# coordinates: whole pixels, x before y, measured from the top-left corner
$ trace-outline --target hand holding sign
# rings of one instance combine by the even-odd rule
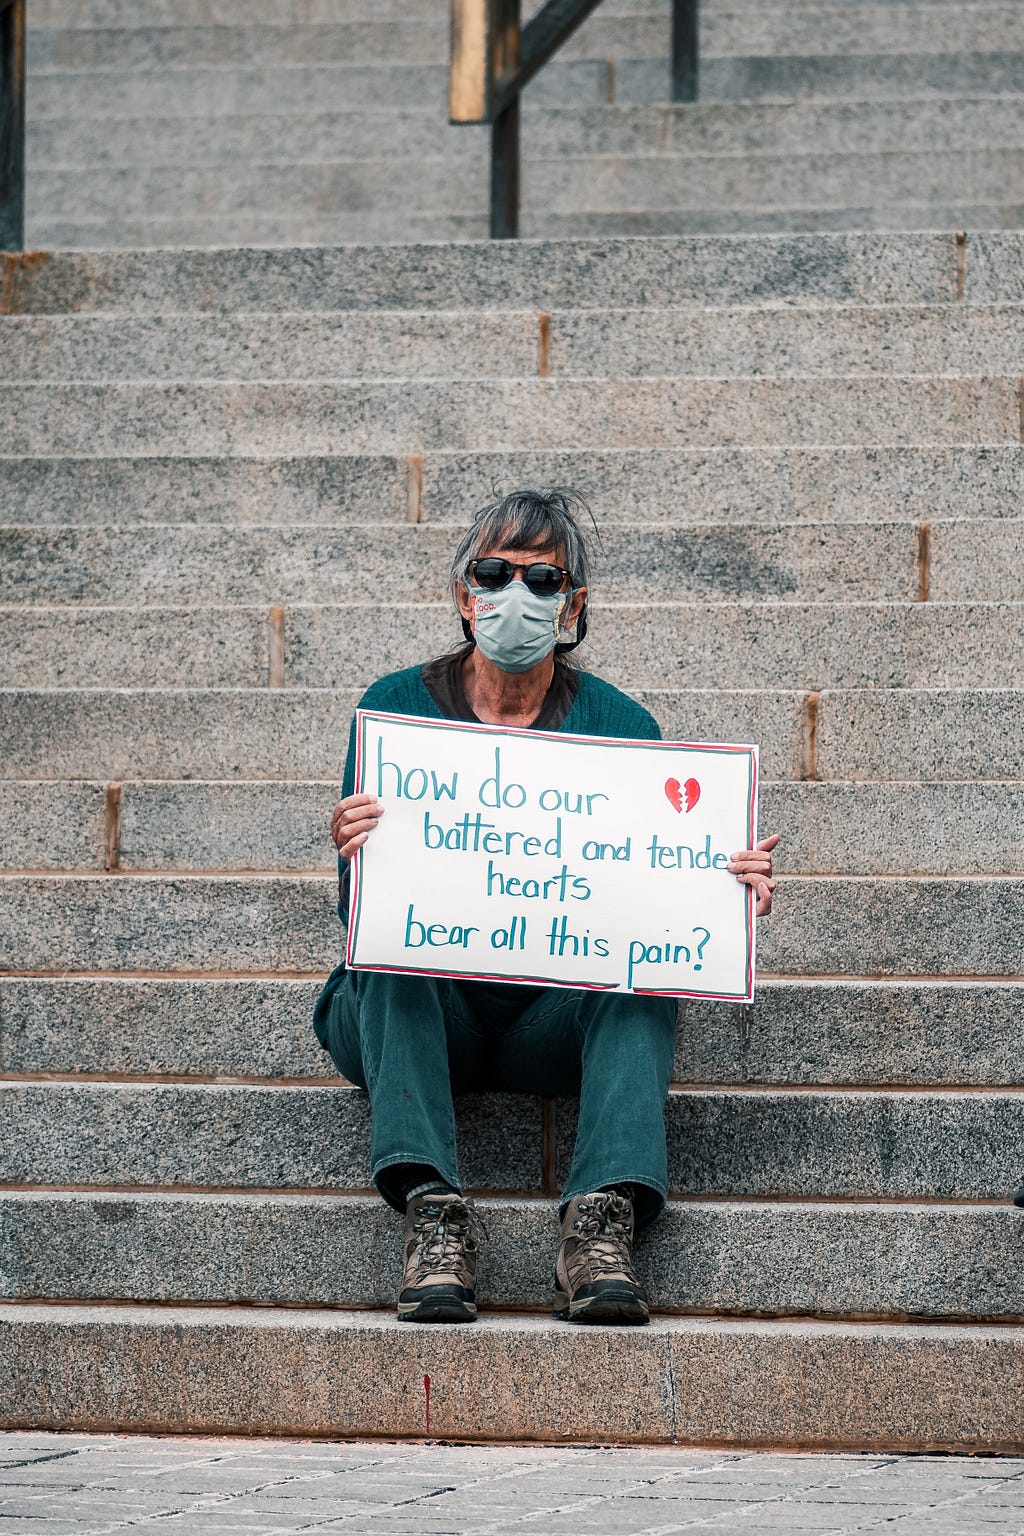
[[[497,979],[552,985],[750,1000],[753,983],[753,886],[771,881],[770,849],[747,850],[736,869],[725,851],[737,833],[752,841],[756,815],[756,748],[611,740],[358,712],[356,793],[337,805],[331,831],[343,857],[354,857],[347,962],[357,968]]]

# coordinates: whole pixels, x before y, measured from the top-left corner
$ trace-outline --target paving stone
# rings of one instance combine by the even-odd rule
[[[823,692],[817,708],[816,773],[823,778],[867,779],[884,776],[895,770],[893,743],[898,742],[896,756],[906,777],[1016,778],[1022,761],[1021,744],[1016,735],[1017,695],[1011,688],[972,691],[940,687],[909,700],[900,690],[883,688],[854,693]]]
[[[935,600],[986,600],[1006,589],[1006,572],[1019,569],[1024,550],[1024,521],[1016,520],[1001,524],[972,521],[953,523],[938,521],[933,525],[931,552],[931,593]]]
[[[178,1084],[8,1083],[0,1086],[4,1109],[0,1162],[4,1182],[16,1184],[186,1186],[286,1189],[366,1189],[369,1185],[368,1098],[352,1087],[183,1086]],[[460,1097],[458,1120],[465,1179],[470,1187],[539,1189],[541,1129],[539,1100],[491,1094]],[[111,1220],[133,1219],[111,1206]]]

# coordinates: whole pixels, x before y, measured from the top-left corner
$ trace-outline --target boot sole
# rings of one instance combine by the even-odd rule
[[[641,1298],[630,1290],[606,1291],[599,1295],[585,1298],[574,1302],[563,1292],[556,1290],[554,1315],[557,1319],[575,1323],[612,1324],[631,1326],[647,1325],[650,1319],[648,1307]]]
[[[421,1301],[399,1302],[397,1308],[398,1321],[429,1323],[434,1322],[471,1322],[477,1319],[476,1305],[451,1296],[424,1297]]]

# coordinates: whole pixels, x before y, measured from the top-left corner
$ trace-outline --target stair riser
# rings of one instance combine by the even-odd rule
[[[831,208],[864,204],[866,186],[879,207],[902,200],[1018,204],[1024,199],[1024,149],[918,154],[771,156],[562,157],[524,162],[522,207],[531,214],[615,213],[621,209],[719,209],[782,206]],[[482,158],[462,167],[457,177],[446,157],[419,157],[410,161],[338,159],[317,165],[294,165],[40,169],[33,180],[32,219],[106,219],[112,205],[122,217],[232,216],[266,212],[305,216],[313,199],[320,217],[371,207],[384,176],[394,197],[412,212],[470,215],[486,208],[486,168]]]
[[[536,107],[526,98],[522,124],[523,154],[530,160],[560,154],[760,154],[770,144],[773,154],[870,153],[888,150],[897,142],[906,152],[926,153],[940,136],[946,151],[1021,147],[1021,97],[991,97],[979,99],[821,105],[815,102],[757,106],[709,103],[679,109],[654,104],[629,107]],[[219,115],[214,102],[193,98],[198,117],[148,115],[99,120],[57,115],[29,122],[27,148],[31,176],[44,169],[79,165],[90,168],[136,165],[257,164],[422,155],[426,133],[435,152],[442,146],[453,164],[486,154],[486,127],[470,125],[446,126],[420,103],[409,102],[402,110],[362,113],[330,111],[325,90],[322,112],[314,104],[295,114],[257,115]]]
[[[1,1085],[0,1181],[17,1185],[125,1186],[359,1190],[369,1182],[369,1120],[366,1096],[352,1087],[314,1088],[29,1083]],[[813,1198],[825,1187],[831,1196],[876,1199],[1006,1199],[1019,1179],[1024,1096],[1008,1093],[708,1091],[671,1092],[666,1110],[670,1190],[681,1195]],[[541,1100],[489,1094],[459,1097],[459,1142],[467,1187],[540,1192]],[[576,1101],[559,1101],[555,1114],[558,1186],[565,1188],[576,1122]]]
[[[775,779],[807,774],[807,757],[795,746],[800,700],[783,700],[781,715],[755,697],[703,698],[661,701],[647,696],[651,691],[711,690],[934,689],[935,693],[906,699],[825,698],[819,711],[817,777],[930,778],[941,761],[944,778],[1014,778],[1020,765],[1021,725],[1013,696],[947,695],[944,690],[1012,689],[1024,683],[1018,608],[1014,605],[961,608],[922,603],[893,608],[854,605],[823,608],[778,604],[742,607],[595,608],[585,654],[586,667],[643,699],[657,713],[667,737],[760,740],[770,752],[763,771]],[[0,685],[6,688],[266,688],[269,674],[269,608],[71,608],[61,613],[24,606],[0,610]],[[390,669],[422,663],[462,642],[448,605],[392,606],[385,612],[352,604],[345,609],[286,609],[283,678],[289,688],[361,689]],[[17,755],[6,770],[27,778],[50,770],[15,765],[39,757]],[[131,767],[110,777],[169,776],[169,770]],[[305,776],[322,777],[334,772],[340,745],[327,763]],[[845,710],[843,729],[849,735],[831,734],[831,712]],[[75,765],[72,775],[101,776],[109,772]],[[201,746],[221,760],[216,740]],[[262,708],[286,710],[291,706],[267,702]],[[180,744],[169,747],[171,760],[180,756]],[[253,771],[230,767],[229,778]],[[762,644],[770,622],[772,646]]]
[[[256,973],[329,971],[341,957],[343,932],[336,916],[337,884],[330,876],[137,877],[133,876],[35,876],[0,877],[0,969],[8,971],[87,973],[115,970]],[[1021,969],[1020,935],[1024,924],[1024,887],[1019,879],[829,879],[793,877],[785,881],[773,919],[759,931],[759,967],[768,974],[885,977],[1019,977]]]
[[[521,485],[577,485],[587,493],[601,526],[641,521],[740,523],[882,521],[897,509],[906,519],[1019,517],[1024,498],[1024,449],[1009,447],[666,450],[473,455],[424,455],[418,507],[423,521],[461,527],[494,484],[502,491]],[[406,522],[410,501],[410,467],[403,456],[357,456],[301,459],[0,459],[0,498],[21,523],[33,525],[137,522],[270,525]]]
[[[542,364],[551,378],[689,377],[914,374],[1014,375],[1024,369],[1024,310],[1021,306],[802,310],[792,309],[721,310],[697,315],[676,310],[554,312],[548,317],[543,354],[537,313],[432,315],[416,313],[216,319],[200,317],[18,319],[4,330],[4,381],[272,380],[536,378]]]
[[[412,245],[370,249],[314,247],[295,250],[165,251],[159,254],[70,252],[47,253],[19,266],[11,300],[14,313],[209,313],[391,309],[451,309],[455,294],[462,309],[533,310],[683,305],[695,309],[709,304],[794,302],[802,306],[817,303],[956,303],[958,250],[954,233],[926,234],[745,237],[722,240],[594,240],[571,244],[488,242],[439,250]],[[970,235],[966,297],[977,302],[1024,302],[1024,235]]]
[[[1019,93],[1024,52],[967,50],[957,55],[918,52],[916,44],[908,55],[859,53],[849,56],[701,58],[700,87],[702,100],[749,102],[809,98],[821,100],[890,99],[901,94],[910,97],[946,96],[959,93],[1012,94]],[[667,52],[659,59],[619,60],[615,72],[615,102],[624,103],[663,102],[670,97]]]
[[[427,1431],[423,1380],[431,1381],[429,1435],[445,1440],[514,1440],[798,1445],[807,1448],[1018,1450],[1024,1445],[1019,1409],[1024,1390],[1024,1333],[1017,1329],[832,1326],[828,1324],[681,1322],[626,1335],[520,1320],[504,1325],[478,1323],[474,1329],[402,1329],[387,1318],[318,1314],[77,1309],[67,1317],[25,1306],[2,1309],[0,1346],[10,1365],[0,1386],[0,1422],[8,1427],[113,1428],[202,1433],[422,1436]],[[587,1381],[587,1393],[565,1392],[566,1381]],[[159,1369],[161,1391],[152,1393],[153,1369]]]
[[[395,1215],[374,1198],[108,1196],[0,1194],[0,1293],[6,1299],[219,1302],[392,1307],[402,1271],[401,1226]],[[1016,1260],[1024,1218],[1011,1209],[760,1205],[673,1203],[638,1242],[636,1263],[654,1307],[663,1311],[810,1313],[822,1316],[1021,1318],[1024,1301]],[[558,1230],[555,1202],[495,1201],[480,1205],[487,1234],[476,1273],[480,1305],[548,1310],[552,1304],[552,1270]]]
[[[1024,1069],[1019,1048],[1019,1020],[1024,994],[1022,983],[942,982],[777,981],[761,980],[753,1008],[691,1001],[680,1004],[674,1076],[679,1082],[744,1083],[1023,1086]],[[317,1044],[310,1023],[321,979],[99,978],[0,978],[0,1069],[6,1073],[99,1073],[337,1080],[333,1063]]]
[[[26,530],[0,527],[0,604],[56,604],[338,604],[363,602],[372,592],[383,602],[406,603],[417,596],[441,603],[447,594],[454,537],[448,528],[326,530],[160,528]],[[602,559],[598,581],[605,601],[640,603],[656,583],[659,591],[678,600],[776,599],[790,601],[912,601],[918,596],[920,556],[917,525],[893,523],[784,528],[635,528],[620,548]],[[940,596],[969,599],[980,585],[986,598],[1007,587],[999,564],[994,571],[987,562],[1011,556],[1019,544],[1024,523],[951,525],[941,533]]]
[[[776,863],[782,874],[925,875],[998,875],[1022,873],[1019,827],[1024,823],[1024,783],[944,785],[761,785],[760,820],[763,828],[782,831],[785,845]],[[332,783],[122,784],[119,815],[118,867],[125,872],[229,870],[332,872],[337,859],[327,831],[339,791],[340,772]],[[41,871],[101,871],[109,856],[104,785],[47,780],[41,783],[0,782],[0,869]]]
[[[1012,378],[942,380],[897,378],[868,380],[494,381],[443,383],[144,385],[0,385],[0,407],[6,422],[8,451],[14,454],[134,453],[263,454],[314,452],[402,453],[436,449],[491,451],[513,444],[523,449],[760,445],[952,443],[1017,443],[1021,440],[1019,384]]]
[[[273,58],[276,63],[357,62],[444,62],[450,41],[445,17],[436,13],[432,20],[372,19],[290,25],[174,26],[56,30],[35,27],[29,37],[28,66],[34,72],[69,69],[126,69],[250,64]],[[930,22],[930,6],[910,4],[791,14],[772,9],[709,13],[703,20],[701,42],[706,58],[834,57],[918,53],[941,54],[1024,49],[1024,23],[1016,6],[991,4],[962,10],[951,6],[940,28]],[[668,53],[668,17],[639,15],[623,17],[598,12],[586,28],[567,40],[561,51],[563,59],[658,59]]]

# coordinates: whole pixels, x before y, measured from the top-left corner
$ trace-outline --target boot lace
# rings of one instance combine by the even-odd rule
[[[578,1240],[567,1249],[565,1257],[566,1268],[574,1287],[584,1279],[595,1280],[610,1274],[624,1274],[634,1283],[639,1283],[632,1264],[632,1242],[630,1230],[631,1204],[622,1196],[610,1193],[579,1204],[578,1214],[572,1225]]]
[[[461,1199],[433,1200],[427,1198],[417,1202],[412,1230],[417,1243],[413,1258],[413,1274],[416,1279],[428,1273],[458,1272],[465,1255],[478,1251],[481,1236],[485,1236],[483,1222],[474,1208]]]

